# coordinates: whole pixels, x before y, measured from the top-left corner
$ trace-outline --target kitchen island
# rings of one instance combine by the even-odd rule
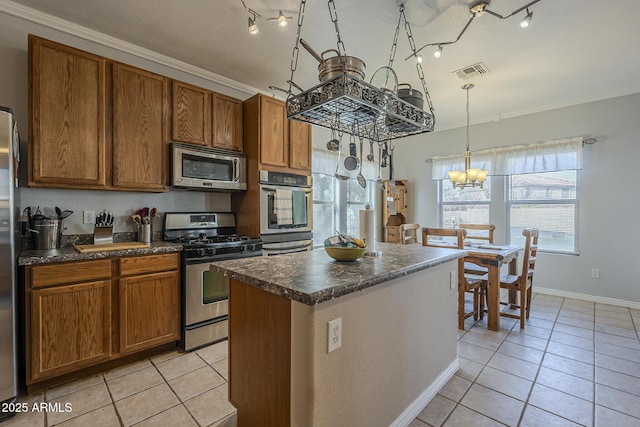
[[[230,277],[229,342],[229,399],[238,410],[238,426],[405,426],[409,424],[458,368],[456,345],[456,304],[457,286],[451,286],[451,272],[457,271],[457,259],[466,255],[465,251],[409,245],[379,244],[380,256],[363,258],[355,262],[336,262],[321,249],[302,253],[219,262],[211,264],[211,269]],[[338,340],[328,324],[340,318],[340,347],[328,353],[329,341]]]

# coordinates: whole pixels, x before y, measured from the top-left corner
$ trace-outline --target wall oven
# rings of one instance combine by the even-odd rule
[[[176,143],[171,143],[171,184],[173,188],[207,191],[239,191],[247,189],[246,168],[246,154],[236,152]]]
[[[164,222],[164,240],[183,244],[182,258],[181,302],[182,316],[181,338],[180,345],[186,351],[193,350],[228,337],[228,300],[229,282],[228,278],[209,269],[211,262],[257,256],[262,256],[261,240],[235,234],[235,219],[233,213],[194,212],[178,213],[165,213]]]
[[[266,171],[260,171],[259,175],[260,187],[260,233],[263,243],[262,247],[264,255],[274,255],[312,250],[313,210],[312,176]]]

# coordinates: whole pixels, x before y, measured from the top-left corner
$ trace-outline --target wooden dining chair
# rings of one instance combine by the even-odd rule
[[[464,223],[459,225],[459,228],[467,230],[466,241],[472,240],[476,240],[480,243],[494,244],[494,233],[496,226],[492,224],[468,224]],[[473,263],[465,262],[465,274],[483,275],[489,273],[487,268]]]
[[[458,328],[464,330],[464,320],[472,316],[475,320],[482,319],[484,315],[484,294],[483,290],[484,282],[482,276],[477,276],[465,274],[464,269],[464,258],[459,258],[457,274],[458,278]],[[422,228],[422,244],[425,246],[464,249],[464,240],[467,230],[461,229]],[[473,293],[473,310],[469,312],[465,312],[465,293]],[[447,240],[452,237],[456,240]]]
[[[500,276],[500,288],[519,292],[519,304],[501,301],[501,304],[506,305],[519,310],[518,314],[501,311],[499,315],[512,318],[520,319],[520,328],[524,330],[525,324],[525,319],[529,319],[533,278],[536,260],[539,230],[534,228],[524,228],[522,234],[525,238],[525,242],[523,258],[520,275],[505,274]],[[486,288],[488,280],[488,275],[483,276],[484,287]]]
[[[401,224],[400,229],[400,244],[407,244],[418,243],[418,231],[421,225],[417,224]]]

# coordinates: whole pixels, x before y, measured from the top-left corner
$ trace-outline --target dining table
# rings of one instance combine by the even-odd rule
[[[469,262],[488,268],[487,301],[488,329],[496,331],[500,330],[500,272],[503,265],[508,264],[508,270],[509,274],[517,275],[517,259],[520,248],[520,245],[494,244],[485,244],[471,243],[463,248],[469,253],[464,259],[465,262]]]

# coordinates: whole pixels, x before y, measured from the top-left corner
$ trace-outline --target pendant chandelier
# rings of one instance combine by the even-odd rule
[[[473,88],[474,84],[465,84],[462,89],[466,90],[466,112],[467,116],[466,133],[466,150],[464,155],[465,163],[465,167],[464,171],[449,171],[448,174],[454,188],[476,187],[483,188],[483,184],[488,174],[488,171],[477,168],[471,168],[471,153],[469,147],[469,90]]]

